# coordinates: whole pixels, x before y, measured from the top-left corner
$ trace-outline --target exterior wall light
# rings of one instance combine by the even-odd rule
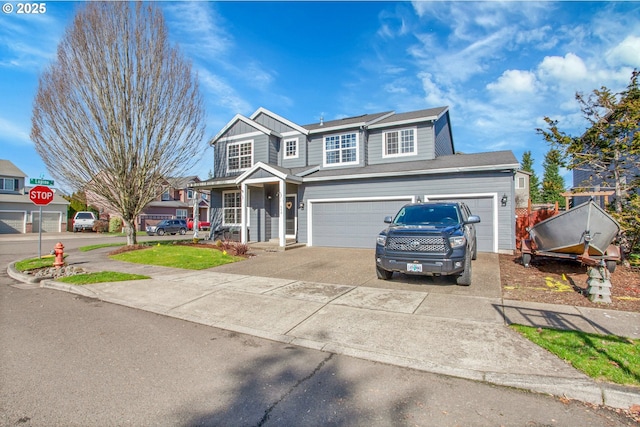
[[[508,198],[506,194],[504,194],[501,199],[501,205],[504,207],[508,206],[507,205]]]

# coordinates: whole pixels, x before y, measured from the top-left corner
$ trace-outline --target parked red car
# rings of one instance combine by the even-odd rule
[[[206,221],[199,221],[198,225],[199,223],[198,229],[201,230],[206,230],[210,229],[210,222]],[[193,218],[187,218],[187,226],[189,230],[192,230],[193,228],[194,223]]]

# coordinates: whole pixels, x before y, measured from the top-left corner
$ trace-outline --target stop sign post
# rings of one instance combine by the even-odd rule
[[[40,206],[39,223],[39,246],[38,257],[41,258],[42,225],[42,206],[46,206],[52,202],[54,195],[54,191],[47,187],[42,185],[38,185],[29,190],[29,197],[32,202],[36,205]]]
[[[29,197],[33,203],[39,206],[45,206],[49,204],[53,200],[54,194],[53,190],[48,187],[40,185],[38,185],[29,190]]]

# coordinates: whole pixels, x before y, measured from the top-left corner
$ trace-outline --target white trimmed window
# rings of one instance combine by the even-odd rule
[[[227,170],[230,172],[245,170],[250,168],[253,164],[253,141],[246,141],[244,142],[230,143],[227,147]]]
[[[416,128],[384,132],[383,135],[383,157],[407,156],[417,154],[416,141]]]
[[[525,189],[526,182],[524,177],[517,177],[516,182],[515,188],[518,189]]]
[[[284,141],[284,158],[287,159],[298,158],[298,139],[296,138],[294,139],[289,139]]]
[[[348,133],[346,134],[328,136],[324,138],[324,166],[358,164],[358,133]]]
[[[0,190],[14,191],[18,191],[18,179],[10,178],[0,178]]]
[[[223,225],[236,225],[241,224],[241,195],[240,191],[228,191],[223,193]]]
[[[186,219],[187,217],[188,212],[187,209],[177,209],[176,212],[176,218],[181,219]]]

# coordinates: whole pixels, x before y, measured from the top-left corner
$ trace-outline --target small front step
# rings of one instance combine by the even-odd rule
[[[283,251],[306,246],[306,243],[299,243],[294,239],[286,239],[286,243],[285,247],[279,246],[279,239],[271,239],[266,242],[249,242],[249,247],[266,251],[273,252]]]

